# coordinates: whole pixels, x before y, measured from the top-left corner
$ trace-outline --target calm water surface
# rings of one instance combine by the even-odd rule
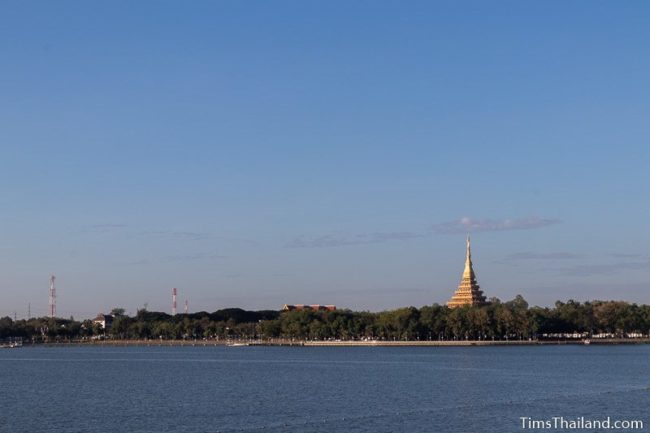
[[[523,432],[519,416],[547,419],[554,416],[646,420],[645,432],[650,429],[650,346],[591,346],[429,348],[425,347],[371,348],[214,347],[43,347],[0,350],[0,432],[58,433],[143,432],[454,432]]]

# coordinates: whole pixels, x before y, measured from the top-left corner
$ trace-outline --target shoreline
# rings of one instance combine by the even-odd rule
[[[473,340],[451,341],[381,341],[377,340],[361,341],[357,340],[343,341],[274,340],[113,340],[91,341],[71,341],[35,343],[23,342],[23,347],[47,346],[51,347],[74,346],[118,347],[122,346],[197,347],[220,346],[300,347],[456,347],[521,346],[558,345],[629,345],[650,344],[650,338],[638,338],[636,339],[587,339],[565,340]]]

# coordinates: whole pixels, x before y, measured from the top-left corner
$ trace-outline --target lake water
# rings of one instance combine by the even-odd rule
[[[373,347],[327,348],[284,347],[30,347],[0,350],[0,432],[52,433],[149,432],[422,432],[523,432],[520,417],[547,419],[553,416],[645,420],[645,430],[650,430],[650,346],[588,346],[463,347]]]

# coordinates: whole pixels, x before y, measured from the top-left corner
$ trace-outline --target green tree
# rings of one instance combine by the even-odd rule
[[[124,316],[125,314],[125,309],[120,307],[116,307],[111,310],[110,314],[114,316]]]

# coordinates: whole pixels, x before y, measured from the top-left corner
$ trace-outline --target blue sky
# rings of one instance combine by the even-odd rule
[[[179,303],[188,298],[191,311],[235,307],[276,309],[285,303],[332,303],[342,307],[372,310],[446,302],[458,283],[463,268],[465,232],[472,231],[476,274],[487,295],[509,300],[519,292],[533,304],[550,305],[557,299],[623,299],[650,304],[649,164],[650,102],[650,5],[645,2],[379,2],[375,1],[215,2],[108,2],[3,3],[0,17],[0,315],[25,315],[29,302],[34,315],[46,314],[49,274],[57,274],[59,315],[85,318],[119,305],[132,312],[147,303],[150,309],[169,310],[171,287],[179,287]]]

